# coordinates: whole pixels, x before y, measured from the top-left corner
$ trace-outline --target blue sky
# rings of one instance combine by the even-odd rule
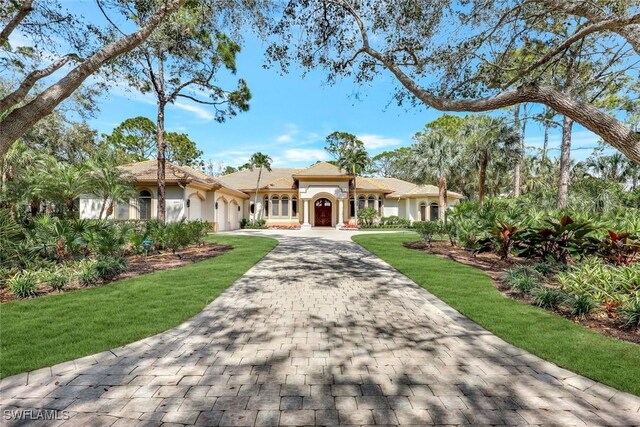
[[[433,109],[397,107],[392,97],[397,82],[385,71],[371,84],[360,86],[349,80],[343,80],[332,86],[325,85],[322,70],[310,72],[303,79],[301,70],[291,66],[289,74],[281,75],[277,69],[263,68],[265,45],[249,34],[245,39],[243,49],[238,58],[237,76],[246,79],[253,95],[250,110],[222,123],[216,123],[209,107],[188,101],[181,101],[168,108],[166,116],[166,130],[187,133],[204,153],[204,159],[235,166],[245,163],[253,152],[260,151],[270,155],[277,167],[299,167],[329,158],[324,150],[325,137],[334,131],[346,131],[357,135],[364,141],[371,155],[390,149],[411,145],[413,135],[431,121],[444,114]],[[101,133],[110,133],[112,129],[127,118],[142,115],[154,119],[156,114],[153,95],[145,95],[114,86],[110,91],[99,97],[97,102],[100,112],[89,123]],[[592,152],[587,147],[594,147],[600,138],[580,126],[574,126],[573,156],[577,161],[586,157]],[[531,120],[527,129],[527,146],[542,147],[542,129]],[[552,130],[550,145],[552,156],[559,154],[560,130]],[[84,11],[91,17],[95,12],[95,2],[68,2]]]

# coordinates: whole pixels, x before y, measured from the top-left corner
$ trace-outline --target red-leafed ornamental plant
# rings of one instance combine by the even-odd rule
[[[640,241],[629,233],[617,233],[611,230],[607,230],[609,237],[602,240],[599,250],[599,254],[604,258],[617,265],[627,265],[637,261],[640,253]]]

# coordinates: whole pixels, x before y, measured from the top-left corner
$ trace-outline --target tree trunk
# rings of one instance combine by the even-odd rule
[[[102,216],[106,208],[106,206],[108,199],[108,195],[104,197],[102,201],[101,208],[99,214],[99,218],[97,219],[102,219]]]
[[[439,217],[440,221],[445,222],[446,220],[447,198],[447,181],[445,176],[441,176],[439,180],[439,186],[438,184],[439,192],[439,207],[440,205],[439,213]]]
[[[545,114],[544,131],[543,149],[542,158],[542,163],[545,164],[547,160],[548,151],[549,133],[550,125],[549,121],[546,117],[546,115]]]
[[[258,197],[260,180],[261,178],[262,166],[260,166],[257,183],[256,186],[256,191],[254,201],[254,214],[253,221],[255,225],[255,223],[257,219],[258,213]]]
[[[520,196],[521,178],[521,174],[522,154],[518,153],[514,171],[514,180],[513,197],[517,197]],[[520,124],[520,104],[516,104],[514,107],[514,130],[520,138],[521,125]]]
[[[157,220],[161,223],[165,223],[166,219],[166,200],[165,169],[166,165],[165,154],[166,148],[164,128],[164,113],[165,105],[163,101],[158,103],[157,128],[157,177],[158,181],[157,210]]]
[[[573,120],[567,116],[564,116],[563,122],[562,137],[559,178],[558,183],[558,188],[557,209],[564,209],[567,207],[568,197],[568,191],[570,176],[570,157]]]
[[[53,111],[60,103],[66,99],[90,76],[108,62],[119,56],[132,50],[144,42],[158,25],[168,16],[180,8],[187,0],[168,0],[160,5],[152,17],[147,20],[145,24],[135,32],[123,37],[116,41],[105,46],[70,71],[62,78],[50,86],[25,105],[15,109],[0,121],[0,158],[4,157],[15,141],[31,129],[33,125]]]
[[[479,204],[482,208],[484,202],[485,194],[486,178],[486,174],[488,166],[489,158],[487,151],[485,150],[482,154],[481,165],[480,163],[479,180]]]

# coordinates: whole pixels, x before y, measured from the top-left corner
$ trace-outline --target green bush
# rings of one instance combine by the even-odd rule
[[[535,288],[531,292],[531,296],[534,304],[540,307],[547,309],[556,309],[559,305],[563,303],[566,298],[565,294],[558,289],[543,286]]]
[[[37,295],[37,285],[38,285],[36,273],[31,271],[22,271],[13,276],[8,282],[10,290],[17,296],[21,298],[25,298]]]
[[[98,261],[95,265],[95,269],[100,279],[104,281],[110,281],[115,277],[122,272],[126,270],[128,263],[126,259],[121,257],[105,257],[98,260]]]
[[[69,273],[64,269],[58,269],[49,273],[46,278],[46,281],[51,288],[56,291],[60,291],[64,289],[68,284],[70,280]]]
[[[380,220],[380,225],[383,226],[397,227],[410,228],[411,224],[410,220],[397,216],[390,216],[386,217],[382,217]]]
[[[431,244],[436,234],[441,233],[443,229],[442,223],[438,221],[417,221],[413,223],[413,227],[415,230],[423,239],[426,242],[431,246]]]
[[[570,267],[567,271],[561,272],[556,276],[558,283],[565,292],[580,295],[586,295],[597,302],[622,304],[637,293],[640,289],[640,264],[636,263],[628,265],[617,266],[606,264],[603,260],[594,257],[574,266]]]
[[[358,209],[357,214],[358,218],[358,222],[360,225],[371,226],[373,225],[378,215],[376,209],[372,207],[362,209]]]
[[[85,286],[93,286],[99,281],[100,275],[96,267],[97,263],[95,260],[90,259],[86,259],[78,263],[76,267],[76,279],[80,285]]]
[[[537,287],[543,279],[539,273],[531,267],[522,265],[521,265],[510,268],[502,278],[502,282],[514,291],[523,294],[527,294]]]
[[[243,221],[241,221],[241,228],[248,229],[267,229],[266,220],[262,219],[258,219],[253,222],[248,220],[243,219]]]
[[[640,327],[640,293],[635,298],[625,303],[620,309],[621,314],[625,320],[625,327]]]
[[[589,296],[584,294],[580,295],[573,294],[570,299],[570,306],[572,310],[572,315],[577,316],[584,317],[597,306],[596,302]]]

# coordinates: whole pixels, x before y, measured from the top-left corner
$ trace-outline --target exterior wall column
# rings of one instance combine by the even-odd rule
[[[344,226],[344,198],[343,200],[342,198],[338,200],[338,223],[336,224],[336,228],[340,228]]]
[[[406,199],[405,200],[406,218],[412,221],[412,217],[410,207],[410,199],[408,198]]]
[[[309,211],[309,199],[304,199],[304,221],[302,225],[301,224],[301,228],[307,229],[311,228],[311,225],[309,221],[310,214]]]

